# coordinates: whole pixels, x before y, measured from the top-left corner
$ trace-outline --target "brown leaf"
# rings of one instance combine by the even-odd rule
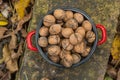
[[[0,38],[3,37],[4,34],[8,29],[4,27],[0,27]]]
[[[117,75],[117,80],[120,80],[120,70],[119,68]]]
[[[3,71],[0,70],[0,76],[1,78],[4,74]]]
[[[24,38],[26,38],[27,34],[26,30],[24,29],[21,30],[22,36]]]
[[[4,61],[6,64],[6,68],[12,73],[18,70],[17,60],[14,60],[14,62],[11,58],[11,54],[10,51],[8,47],[8,45],[5,45],[3,49],[3,55]]]
[[[16,35],[13,34],[11,37],[11,39],[9,45],[9,49],[15,49],[17,46],[17,39]]]

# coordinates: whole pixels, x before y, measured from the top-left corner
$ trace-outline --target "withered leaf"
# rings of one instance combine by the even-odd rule
[[[24,38],[26,38],[27,34],[26,30],[24,29],[21,30],[22,36]]]
[[[9,49],[15,49],[17,46],[17,38],[15,34],[14,33],[11,37],[11,39],[9,45]]]
[[[8,45],[6,44],[3,49],[3,55],[4,61],[6,64],[6,68],[12,73],[18,70],[17,60],[12,60],[10,51]]]
[[[0,27],[0,38],[3,37],[4,34],[8,29],[4,27]]]

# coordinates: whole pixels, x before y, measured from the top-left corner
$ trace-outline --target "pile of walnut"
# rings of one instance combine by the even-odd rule
[[[83,57],[83,58],[87,56],[89,53],[91,49],[91,46],[88,46],[88,44],[92,44],[93,43],[95,39],[95,35],[93,31],[92,32],[92,27],[91,23],[87,20],[85,20],[84,16],[82,14],[73,12],[71,11],[65,11],[61,9],[57,9],[52,13],[54,14],[46,15],[43,19],[43,25],[40,29],[39,31],[40,37],[38,41],[38,43],[39,45],[47,50],[49,59],[54,62],[57,63],[59,63],[65,66],[66,67],[71,67],[72,65],[77,63],[80,62],[81,58]]]

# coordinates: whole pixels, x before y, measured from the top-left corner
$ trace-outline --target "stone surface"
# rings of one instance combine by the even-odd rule
[[[120,0],[36,0],[34,7],[33,14],[33,16],[28,30],[30,31],[34,30],[39,22],[39,21],[47,12],[48,11],[54,8],[65,7],[73,7],[84,10],[85,11],[89,14],[95,23],[99,23],[104,25],[107,30],[107,34],[108,38],[106,43],[97,47],[95,53],[94,51],[94,55],[90,58],[91,59],[84,64],[83,64],[75,68],[69,69],[65,69],[56,67],[52,65],[51,65],[47,62],[40,56],[38,52],[33,52],[29,50],[26,48],[21,64],[19,72],[17,73],[16,80],[39,80],[44,77],[46,77],[50,79],[51,80],[103,80],[106,70],[108,59],[109,57],[111,44],[114,36],[116,25],[117,27],[117,18],[119,14],[120,10],[120,4],[119,6]],[[101,33],[98,29],[99,37],[100,40]],[[34,38],[33,39],[34,41]]]

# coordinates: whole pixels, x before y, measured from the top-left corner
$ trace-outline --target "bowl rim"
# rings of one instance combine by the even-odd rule
[[[92,29],[96,36],[95,40],[92,47],[90,53],[89,51],[89,55],[79,62],[75,64],[73,64],[70,68],[79,66],[80,65],[84,63],[90,59],[90,58],[93,54],[96,48],[98,40],[98,35],[96,27],[93,21],[88,15],[85,11],[75,8],[55,8],[53,9],[49,11],[48,11],[46,15],[51,14],[53,14],[54,10],[57,9],[61,9],[66,10],[64,11],[70,10],[74,12],[76,12],[82,14],[89,22],[90,20],[90,24],[91,23],[93,28]],[[40,47],[38,43],[39,36],[39,32],[40,26],[41,28],[43,24],[42,21],[43,23],[43,18],[41,19],[40,20],[37,26],[36,30],[35,39],[37,48],[39,52],[39,53],[42,57],[43,58],[49,63],[58,67],[65,68],[67,67],[65,67],[61,64],[55,63],[50,60],[46,54],[48,53],[45,54],[41,47]]]

